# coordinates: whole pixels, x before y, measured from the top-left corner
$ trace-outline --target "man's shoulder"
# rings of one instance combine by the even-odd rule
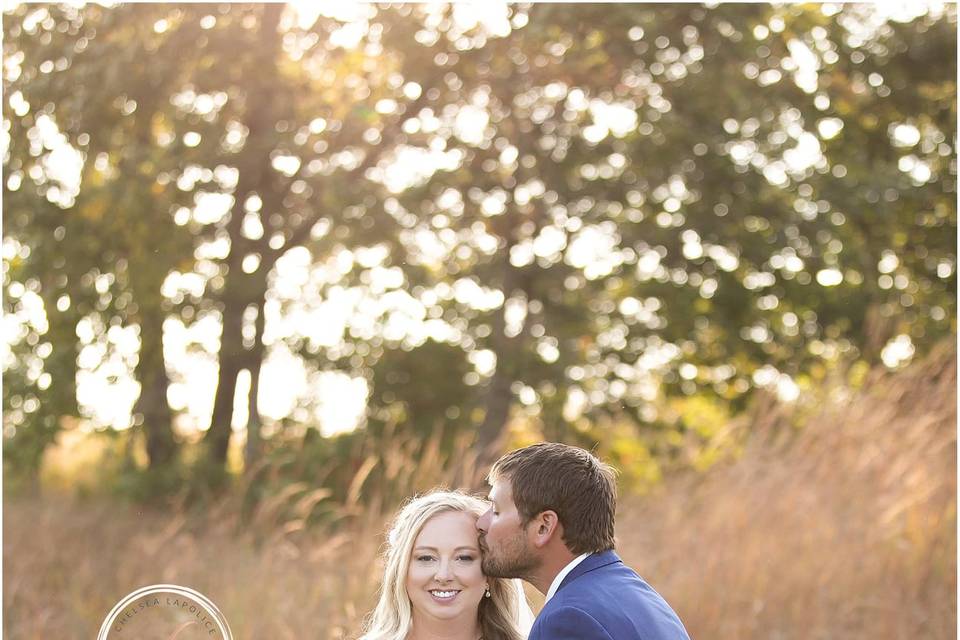
[[[647,585],[642,578],[631,568],[625,564],[621,560],[615,553],[610,551],[590,556],[583,562],[562,582],[558,591],[586,592],[590,593],[597,583],[606,584],[615,584],[623,588],[635,588],[639,589]]]
[[[561,613],[561,618],[575,616],[576,611],[588,616],[611,637],[622,638],[640,638],[684,640],[688,637],[677,615],[661,596],[632,569],[616,558],[614,562],[600,561],[563,583],[556,593],[545,605],[541,613],[545,620],[553,620],[556,614]],[[541,635],[543,639],[556,637],[552,635]]]
[[[600,621],[584,608],[562,604],[556,604],[550,608],[546,607],[537,618],[530,635],[530,640],[565,640],[569,639],[590,640],[612,640],[612,636]]]
[[[579,603],[603,600],[606,591],[616,589],[621,595],[627,595],[633,592],[639,593],[646,584],[640,576],[632,569],[621,562],[596,567],[575,576],[571,576],[562,583],[547,605],[554,603],[558,605],[569,604],[575,606]]]

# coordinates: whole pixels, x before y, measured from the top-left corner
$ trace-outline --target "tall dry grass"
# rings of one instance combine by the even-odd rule
[[[376,527],[369,524],[328,536],[280,529],[256,543],[251,536],[236,533],[236,516],[231,512],[211,513],[199,526],[182,514],[172,515],[98,501],[87,504],[57,498],[40,502],[8,501],[4,507],[4,600],[3,637],[19,640],[93,638],[106,614],[120,598],[139,586],[156,583],[174,583],[193,587],[211,598],[225,614],[237,638],[283,639],[348,637],[370,605],[378,571],[376,564],[380,541]]]
[[[793,429],[790,408],[774,407],[755,418],[764,425],[738,461],[703,476],[674,479],[652,497],[625,500],[618,526],[624,558],[650,580],[677,609],[694,638],[732,639],[757,638],[797,639],[870,638],[874,640],[957,637],[957,514],[956,507],[957,405],[956,348],[946,344],[925,360],[895,374],[874,374],[864,390],[850,398],[824,402],[818,411],[807,414],[803,430]]]
[[[345,439],[340,464],[322,464],[323,459],[294,446],[263,462],[214,505],[209,495],[190,497],[189,491],[180,492],[162,508],[132,505],[124,500],[108,500],[94,491],[97,473],[71,468],[71,451],[86,451],[86,442],[47,457],[59,467],[50,486],[63,488],[69,476],[79,477],[86,499],[70,498],[62,491],[36,498],[4,496],[4,541],[3,638],[94,638],[104,617],[121,598],[138,587],[158,583],[175,583],[195,588],[211,598],[226,615],[236,637],[253,639],[322,638],[331,640],[356,636],[363,618],[375,602],[380,570],[379,558],[387,519],[383,514],[405,498],[438,486],[452,487],[477,476],[475,455],[468,451],[465,436],[452,441],[452,453],[444,451],[442,430],[434,430],[424,440],[397,433],[390,426],[381,437],[381,447],[360,438]],[[93,448],[110,453],[95,439]]]
[[[799,432],[788,425],[795,419],[788,408],[773,408],[756,419],[762,423],[741,459],[701,476],[673,478],[651,497],[624,496],[618,526],[619,552],[674,604],[694,638],[730,639],[775,638],[952,638],[956,628],[956,350],[950,346],[901,373],[880,376],[853,398],[824,404]],[[354,508],[327,533],[306,527],[297,512],[308,513],[324,495],[301,485],[264,501],[250,518],[241,517],[238,500],[231,498],[207,510],[205,517],[107,502],[100,497],[85,501],[47,496],[42,500],[10,497],[3,502],[3,637],[12,640],[92,638],[114,603],[136,587],[161,581],[188,585],[210,596],[227,616],[238,639],[342,638],[355,636],[365,612],[373,605],[379,572],[378,557],[385,522],[375,508]],[[412,491],[428,480],[423,463]],[[436,481],[450,480],[449,471],[436,471]]]

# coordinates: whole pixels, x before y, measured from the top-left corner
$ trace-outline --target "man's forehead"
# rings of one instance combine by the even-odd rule
[[[500,477],[491,483],[491,487],[488,496],[490,500],[501,502],[512,502],[512,486],[507,478]]]

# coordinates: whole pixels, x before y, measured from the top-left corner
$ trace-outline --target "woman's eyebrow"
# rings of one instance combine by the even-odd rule
[[[471,550],[476,551],[479,547],[475,545],[462,545],[455,548],[454,551],[467,550]],[[418,546],[413,549],[413,551],[423,550],[421,551],[429,551],[440,552],[436,547],[428,546]]]

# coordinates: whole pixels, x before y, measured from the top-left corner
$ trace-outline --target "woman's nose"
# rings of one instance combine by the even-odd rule
[[[449,562],[445,561],[441,561],[438,566],[437,571],[435,575],[435,579],[439,582],[445,582],[451,579]]]

